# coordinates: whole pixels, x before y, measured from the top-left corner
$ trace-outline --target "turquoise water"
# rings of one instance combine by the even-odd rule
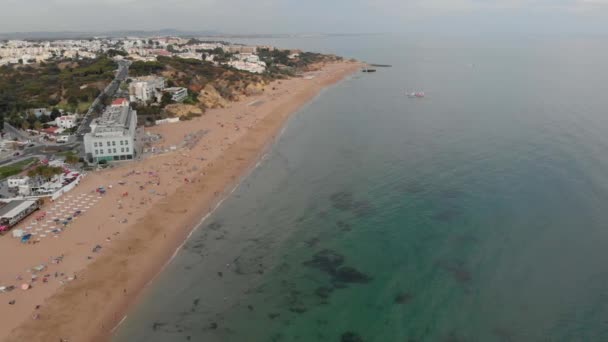
[[[294,117],[262,163],[192,237],[116,333],[115,341],[608,341],[608,98],[605,94],[607,42],[599,38],[493,39],[374,36],[274,40],[272,44],[334,53],[394,66],[371,74],[359,74],[327,90]],[[405,91],[426,90],[426,99],[407,99]]]

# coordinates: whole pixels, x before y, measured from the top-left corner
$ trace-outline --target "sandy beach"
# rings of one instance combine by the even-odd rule
[[[8,234],[0,238],[0,257],[4,260],[0,275],[0,286],[15,285],[17,289],[0,295],[0,336],[6,341],[106,341],[145,287],[158,273],[201,220],[231,191],[253,166],[284,125],[289,116],[315,97],[320,91],[359,70],[362,65],[353,61],[323,65],[318,71],[309,73],[305,77],[276,81],[266,87],[263,94],[244,98],[226,108],[209,110],[202,117],[192,120],[146,128],[146,132],[162,137],[154,143],[155,150],[168,152],[150,154],[141,160],[117,165],[111,169],[88,174],[76,188],[53,203],[46,203],[42,211],[46,213],[44,220],[36,221],[33,215],[15,228],[36,231],[36,244],[22,244]],[[83,211],[59,234],[53,234],[54,217],[60,218],[77,210]],[[108,192],[102,195],[94,191],[102,185]],[[29,290],[18,289],[24,283],[32,285]]]

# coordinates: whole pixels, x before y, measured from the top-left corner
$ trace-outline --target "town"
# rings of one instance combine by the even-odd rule
[[[193,38],[170,37],[97,38],[74,40],[31,41],[19,40],[0,41],[0,113],[3,117],[0,150],[0,232],[9,230],[34,211],[47,199],[55,200],[75,186],[87,173],[119,163],[130,162],[161,151],[148,143],[157,137],[146,132],[146,127],[188,120],[200,115],[207,109],[225,106],[227,102],[263,91],[263,86],[274,79],[299,75],[309,64],[338,57],[291,50],[282,50],[269,46],[252,46]],[[14,237],[21,237],[24,232],[17,232]]]

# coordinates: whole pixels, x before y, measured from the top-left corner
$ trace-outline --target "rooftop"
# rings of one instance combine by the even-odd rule
[[[11,218],[18,214],[26,208],[35,203],[35,201],[31,200],[16,200],[8,202],[0,202],[1,207],[0,208],[0,217],[4,217]]]
[[[121,98],[114,100],[111,105],[114,106],[122,106],[128,104],[128,100],[125,98]]]
[[[92,133],[97,136],[102,135],[111,135],[110,133],[127,135],[129,130],[132,116],[137,114],[127,106],[112,106],[106,108],[101,117],[94,121],[95,125]]]

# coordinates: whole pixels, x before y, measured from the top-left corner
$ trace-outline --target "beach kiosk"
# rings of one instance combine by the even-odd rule
[[[9,202],[0,202],[0,227],[2,227],[2,231],[6,231],[15,225],[28,216],[40,207],[40,200],[14,200]]]

